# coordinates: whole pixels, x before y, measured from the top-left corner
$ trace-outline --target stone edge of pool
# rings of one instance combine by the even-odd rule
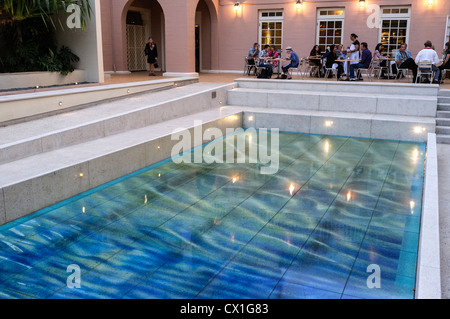
[[[428,133],[427,150],[425,169],[422,208],[417,266],[416,275],[416,288],[415,299],[441,299],[441,278],[440,269],[439,216],[438,183],[438,169],[436,139],[436,134]]]

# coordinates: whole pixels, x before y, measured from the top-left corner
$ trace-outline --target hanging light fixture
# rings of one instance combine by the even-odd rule
[[[296,6],[299,10],[302,6],[302,2],[304,1],[300,0],[297,0],[296,2]]]
[[[359,0],[360,6],[361,8],[365,6],[365,0]]]
[[[239,11],[240,9],[240,5],[239,1],[236,1],[234,5],[234,9],[235,11]]]

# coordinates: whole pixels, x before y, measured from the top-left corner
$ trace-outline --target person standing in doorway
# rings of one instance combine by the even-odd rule
[[[157,67],[158,54],[157,49],[156,43],[153,40],[151,36],[148,39],[148,43],[147,43],[144,51],[147,58],[147,62],[149,63],[149,72],[150,70],[149,76],[157,76],[154,72],[154,68]]]

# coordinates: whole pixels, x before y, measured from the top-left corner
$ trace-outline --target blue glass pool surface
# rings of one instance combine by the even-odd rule
[[[276,175],[261,175],[258,164],[177,164],[167,161],[0,227],[0,298],[307,298],[414,298],[414,293],[421,206],[425,144],[311,135],[280,133],[279,170]],[[81,271],[81,288],[68,288],[68,265],[77,265]],[[367,281],[372,272],[368,272],[369,265],[379,265],[381,288],[368,288]]]

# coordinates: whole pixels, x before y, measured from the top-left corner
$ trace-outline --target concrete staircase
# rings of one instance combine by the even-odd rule
[[[436,121],[436,125],[437,143],[444,144],[450,144],[450,90],[440,90],[438,96],[438,103]]]
[[[220,108],[225,102],[227,92],[234,84],[196,83],[183,86],[177,86],[161,91],[132,95],[112,101],[98,101],[93,105],[60,114],[55,114],[25,122],[0,127],[0,225],[4,224],[61,201],[171,157],[172,147],[180,141],[171,139],[171,134],[177,130],[193,132],[194,128],[201,127],[201,134],[210,127],[222,129],[243,127],[241,113]],[[193,140],[192,148],[207,141]],[[203,125],[197,124],[198,119],[202,121]],[[34,103],[30,98],[27,103]]]
[[[271,80],[252,80],[243,78],[235,80],[236,87],[228,92],[228,105],[240,107],[243,112],[244,127],[269,128],[279,128],[286,131],[316,134],[348,136],[368,138],[423,142],[427,141],[427,133],[434,133],[436,124],[435,118],[436,114],[438,86],[434,85],[395,83],[365,83],[360,82],[352,84],[333,81],[293,81]]]

